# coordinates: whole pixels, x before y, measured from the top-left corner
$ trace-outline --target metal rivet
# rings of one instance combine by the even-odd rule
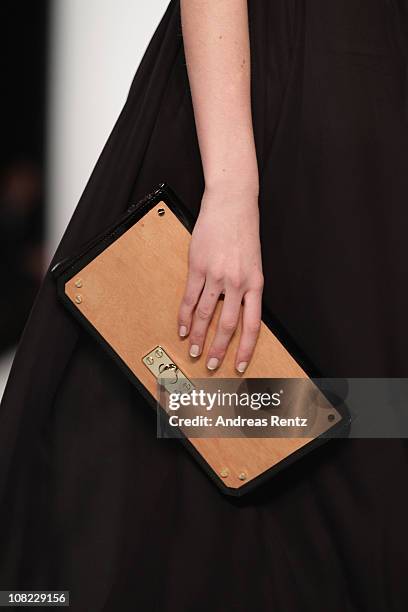
[[[76,295],[74,299],[75,299],[75,302],[79,304],[80,303],[82,302],[82,297],[79,293],[78,295]]]
[[[159,208],[158,211],[159,216],[163,216],[165,214],[165,210],[163,208]]]
[[[221,477],[224,478],[228,477],[230,472],[228,468],[223,468],[220,472]]]
[[[82,284],[82,279],[77,279],[74,284],[75,284],[75,287],[80,288],[82,287],[83,283]]]
[[[328,420],[331,421],[335,420],[335,415],[331,413],[331,414],[328,415]]]
[[[154,359],[150,356],[149,355],[146,359],[146,363],[150,365],[152,365],[154,363]]]
[[[161,357],[163,356],[163,352],[162,349],[156,349],[155,354],[156,356],[160,358]]]
[[[247,479],[247,474],[245,472],[241,472],[238,477],[242,481]]]

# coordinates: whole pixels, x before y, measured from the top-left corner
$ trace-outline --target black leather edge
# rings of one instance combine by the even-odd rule
[[[119,237],[158,203],[163,200],[191,234],[195,220],[190,212],[167,183],[161,182],[157,188],[135,204],[130,205],[126,212],[120,216],[118,220],[83,246],[79,252],[56,263],[50,271],[56,282],[58,297],[67,309],[95,340],[99,343],[156,412],[159,407],[162,416],[166,421],[167,413],[133,373],[126,364],[65,294],[65,283]],[[181,437],[176,439],[181,441],[205,472],[224,494],[239,497],[249,492],[332,437],[339,433],[348,431],[351,419],[346,405],[335,406],[342,419],[323,434],[317,437],[268,470],[237,489],[230,488],[219,477],[198,452],[185,435],[180,431]],[[271,330],[304,370],[311,378],[320,376],[319,372],[303,353],[277,319],[271,315],[263,300],[262,307],[262,320]]]

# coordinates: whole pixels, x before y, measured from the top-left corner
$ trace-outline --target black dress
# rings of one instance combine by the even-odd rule
[[[408,461],[406,440],[336,440],[320,448],[241,501],[224,497],[176,440],[157,440],[153,412],[119,370],[58,303],[49,271],[37,296],[16,355],[0,411],[0,589],[71,589],[71,609],[76,611],[291,612],[406,611],[408,607]],[[408,377],[408,285],[406,278],[408,211],[408,121],[406,91],[406,0],[249,0],[253,117],[261,185],[260,203],[266,303],[311,361],[327,376]],[[160,181],[167,181],[197,215],[204,185],[181,35],[179,1],[171,0],[135,75],[123,109],[102,152],[52,262],[72,254]]]

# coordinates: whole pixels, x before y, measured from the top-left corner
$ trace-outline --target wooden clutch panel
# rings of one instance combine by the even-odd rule
[[[188,251],[191,234],[164,200],[158,202],[135,223],[88,263],[74,273],[64,284],[65,296],[108,344],[153,397],[157,399],[157,380],[141,359],[157,346],[162,346],[181,370],[192,379],[212,377],[234,378],[240,376],[235,369],[234,360],[240,333],[241,321],[233,337],[222,365],[210,374],[204,360],[189,357],[187,340],[178,337],[177,314],[184,290],[188,267]],[[190,438],[189,442],[201,457],[216,482],[227,492],[239,495],[240,489],[280,464],[310,442],[312,438]],[[244,375],[249,378],[308,378],[304,371],[263,321],[254,355]],[[205,354],[214,335],[222,303],[220,300],[210,325],[203,352]],[[334,409],[334,418],[330,423],[324,422],[320,428],[323,433],[341,420],[341,415]]]

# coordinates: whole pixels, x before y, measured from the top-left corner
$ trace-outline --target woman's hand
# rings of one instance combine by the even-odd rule
[[[221,364],[232,336],[238,324],[241,306],[243,302],[242,330],[234,365],[239,372],[244,372],[254,350],[260,326],[263,283],[259,226],[258,194],[256,189],[249,188],[240,190],[217,188],[212,190],[206,189],[203,196],[200,213],[193,231],[189,252],[189,268],[185,291],[179,310],[179,333],[182,337],[189,335],[189,347],[191,357],[198,357],[202,352],[206,334],[220,294],[224,292],[224,299],[216,333],[206,356],[207,366],[210,370],[214,370]]]

